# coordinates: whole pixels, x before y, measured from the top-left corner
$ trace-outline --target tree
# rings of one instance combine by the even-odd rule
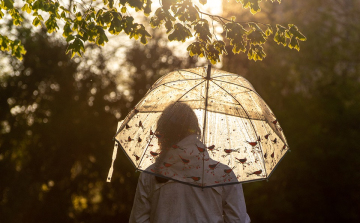
[[[101,54],[92,65],[79,70],[79,60],[72,60],[62,52],[67,48],[63,43],[48,37],[45,32],[33,34],[29,30],[19,30],[19,36],[28,50],[22,62],[12,59],[11,64],[15,70],[14,74],[2,74],[0,90],[0,120],[1,126],[0,135],[0,222],[72,222],[76,221],[97,222],[99,218],[109,220],[117,218],[126,218],[130,208],[126,204],[132,200],[130,195],[133,190],[132,184],[137,183],[130,165],[117,163],[116,181],[111,185],[106,184],[105,180],[110,162],[113,142],[111,138],[116,129],[116,120],[114,112],[125,112],[126,98],[117,91],[117,86],[112,75],[106,69]],[[124,182],[127,184],[121,190],[117,190]],[[127,159],[120,154],[118,158],[122,160]]]
[[[138,175],[124,153],[118,151],[112,183],[106,183],[106,178],[111,162],[111,152],[118,119],[123,119],[128,112],[146,92],[158,76],[170,70],[193,63],[192,57],[187,64],[173,55],[171,50],[158,43],[160,36],[155,34],[146,47],[139,44],[127,51],[127,62],[122,65],[122,69],[128,69],[134,80],[120,82],[129,91],[129,95],[119,91],[118,85],[115,80],[120,77],[120,72],[115,75],[107,71],[102,53],[94,54],[100,46],[88,45],[89,51],[96,58],[90,58],[85,54],[81,63],[77,59],[71,60],[69,56],[63,53],[66,47],[63,42],[47,36],[44,30],[34,33],[27,29],[19,29],[18,34],[28,51],[22,62],[14,58],[9,59],[14,72],[3,73],[0,77],[0,222],[55,222],[63,223],[70,222],[118,222],[130,215]],[[144,63],[139,62],[143,57]]]
[[[359,59],[360,49],[359,40],[360,24],[359,2],[354,0],[340,1],[302,1],[290,0],[278,7],[270,8],[262,14],[272,22],[280,22],[284,20],[295,20],[299,27],[307,26],[306,36],[310,38],[302,49],[302,53],[295,57],[294,52],[269,46],[267,49],[271,55],[259,64],[247,60],[241,55],[228,55],[223,58],[225,69],[245,76],[274,111],[286,135],[291,152],[284,157],[268,182],[260,182],[248,184],[244,184],[244,191],[250,216],[254,222],[330,222],[334,221],[349,222],[358,222],[360,218],[359,211],[360,198],[358,190],[360,186],[360,174],[353,168],[360,165],[360,152],[357,148],[360,135],[360,129],[355,123],[359,123],[360,101],[360,72]],[[278,12],[279,16],[274,16],[273,10]],[[238,73],[240,66],[243,72]]]
[[[261,60],[266,56],[263,46],[268,39],[273,36],[274,41],[285,46],[299,50],[299,41],[306,41],[305,37],[294,24],[288,24],[286,28],[278,23],[275,30],[273,25],[250,21],[237,21],[234,16],[230,19],[204,12],[199,9],[199,4],[207,5],[207,0],[184,0],[160,0],[161,5],[157,7],[154,14],[152,14],[152,0],[121,0],[117,2],[112,0],[93,1],[78,3],[70,0],[68,5],[62,4],[58,1],[38,0],[24,0],[20,1],[21,8],[15,7],[14,0],[2,0],[0,6],[0,19],[7,14],[11,16],[14,25],[22,25],[24,12],[28,13],[32,19],[32,25],[36,27],[43,24],[47,28],[47,32],[51,33],[62,29],[62,34],[68,43],[67,51],[72,57],[77,54],[81,56],[85,49],[84,44],[90,42],[102,46],[108,41],[107,32],[113,35],[124,33],[131,38],[139,39],[142,44],[146,44],[151,36],[147,30],[145,23],[136,23],[134,17],[128,13],[130,8],[143,12],[145,16],[151,15],[150,24],[152,28],[165,27],[169,41],[179,41],[183,42],[193,36],[197,38],[186,48],[191,56],[205,57],[212,63],[219,62],[222,54],[227,53],[224,46],[231,45],[233,53],[246,52],[249,60]],[[11,51],[12,55],[20,59],[26,52],[19,39],[11,40],[8,36],[0,34],[1,51]],[[261,10],[260,5],[261,0],[235,0],[223,4],[240,4],[254,14]],[[223,41],[217,38],[214,22],[223,28],[229,43]],[[63,26],[59,25],[62,21]]]

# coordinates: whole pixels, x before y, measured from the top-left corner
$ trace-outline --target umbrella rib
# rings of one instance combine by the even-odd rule
[[[170,88],[177,90],[183,90],[181,88],[171,87],[173,86],[168,86],[165,84],[172,83],[176,82],[178,81],[174,81],[172,82],[164,83],[162,86]],[[194,80],[201,80],[199,79],[191,79]]]
[[[182,78],[188,82],[186,78],[184,76],[180,71],[184,71],[182,70],[177,70],[177,71]],[[192,73],[194,74],[202,77],[202,76],[193,72],[189,71],[185,71],[185,72]],[[200,77],[199,79],[201,79]]]
[[[260,149],[261,153],[261,157],[262,161],[264,164],[265,174],[267,175],[266,167],[266,163],[264,159],[264,156],[263,151],[264,150]],[[249,95],[252,101],[254,102],[254,100],[252,96],[250,95]],[[255,103],[256,106],[260,109],[261,109],[257,103]],[[259,143],[259,144],[261,148],[261,143]],[[260,97],[259,95],[260,99],[263,99]],[[267,130],[265,127],[266,131],[267,131]],[[272,147],[274,146],[272,145],[271,145]]]
[[[267,178],[271,178],[270,177],[275,170],[278,166],[279,164],[287,153],[291,151],[289,149],[287,150],[286,151],[280,159],[276,164],[270,172],[268,177],[267,175]]]
[[[114,137],[115,138],[122,130],[127,122],[130,121],[135,114],[131,112],[125,117],[124,121],[123,119],[123,124],[120,126],[123,128],[119,128]],[[148,93],[147,91],[143,98],[139,101],[135,107],[139,104],[145,99],[148,94],[149,94],[155,89],[165,84],[166,83],[159,85],[152,89],[149,89]],[[159,78],[156,82],[159,82],[169,75],[171,73],[167,74]]]
[[[217,81],[229,84],[235,85],[249,90],[250,91],[255,92],[257,95],[258,93],[252,89],[238,84],[234,83],[221,80],[213,79],[212,78],[213,83],[215,81]],[[246,92],[242,92],[240,93],[244,93]]]
[[[237,99],[222,87],[213,81],[212,82],[220,88],[235,100],[238,104],[239,105],[243,108],[244,111],[247,116],[247,118],[251,119],[248,113],[247,112]]]
[[[201,77],[202,78],[203,78],[205,77],[197,73],[191,71],[180,69],[181,70],[177,70],[180,74],[180,71],[182,71],[194,74]]]
[[[199,78],[195,79],[190,79],[178,80],[167,82],[157,86],[154,88],[150,89],[150,91],[143,97],[148,96],[146,95],[159,87],[163,86],[165,85],[166,87],[166,84],[179,82],[184,81],[185,81],[200,80],[204,78]],[[167,87],[169,87],[168,85]]]
[[[226,75],[214,76],[212,77],[214,78],[221,77],[232,76],[239,77],[239,75],[233,74],[224,74]]]
[[[185,95],[198,86],[204,82],[206,81],[204,79],[203,81],[196,85],[190,89],[185,93],[177,100],[174,102],[179,102],[179,100],[185,96]]]
[[[118,144],[118,145],[129,160],[131,164],[136,168],[134,169],[138,169],[138,168],[127,153],[126,151],[121,144],[115,137],[114,139]]]
[[[260,99],[264,101],[262,97],[254,90],[250,88],[240,85],[238,85],[238,84],[225,81],[221,80],[216,80],[212,79],[213,82],[216,83],[213,81],[217,81],[229,84],[231,84],[241,87],[248,89],[250,91],[241,92],[238,94],[243,93],[245,93],[252,92],[256,94]],[[284,138],[278,135],[281,140],[284,144],[286,144],[284,139],[282,139]],[[257,119],[260,120],[262,119]]]
[[[227,91],[219,85],[217,84],[218,83],[212,82],[224,91],[230,96],[241,106],[248,117],[248,119],[251,119],[248,113],[247,112],[237,99]],[[252,122],[250,122],[253,129],[255,133],[256,137],[257,140],[258,136],[258,135],[256,130]],[[265,162],[264,164],[264,168],[266,176],[267,176]],[[261,149],[260,148],[261,154],[262,158],[263,157],[263,153]],[[259,144],[260,146],[262,145],[260,144]]]

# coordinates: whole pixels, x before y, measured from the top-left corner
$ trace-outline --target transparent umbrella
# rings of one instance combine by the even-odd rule
[[[126,154],[137,170],[143,171],[164,178],[199,187],[211,187],[267,179],[288,150],[288,145],[279,122],[271,110],[246,79],[239,75],[215,69],[209,66],[190,69],[178,70],[163,76],[154,84],[143,98],[119,125],[115,137],[116,143]],[[112,180],[113,164],[109,172],[108,181]],[[185,138],[180,140],[175,140],[176,134]],[[116,147],[113,156],[113,162],[116,156]]]

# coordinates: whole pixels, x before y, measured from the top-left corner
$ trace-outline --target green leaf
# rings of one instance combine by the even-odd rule
[[[176,23],[174,26],[174,30],[168,37],[169,40],[172,41],[178,41],[185,42],[186,39],[192,37],[190,30],[181,24],[180,23]]]
[[[198,10],[194,7],[193,7],[191,3],[187,1],[184,1],[184,2],[178,9],[174,16],[175,17],[177,17],[180,21],[185,22],[187,21],[192,22],[200,18],[199,15]]]
[[[172,21],[169,20],[165,22],[165,28],[167,29],[166,32],[168,35],[173,29],[173,25]]]
[[[67,37],[73,33],[72,29],[71,28],[70,23],[67,22],[64,26],[63,31],[63,36],[66,37]]]
[[[246,8],[250,8],[251,13],[254,14],[260,11],[261,9],[259,5],[259,2],[262,0],[241,0],[242,4],[243,2],[243,6],[246,10]]]
[[[299,51],[300,49],[300,48],[297,38],[294,36],[292,36],[288,45],[289,48],[292,49],[294,48],[295,49]]]
[[[298,40],[302,41],[306,41],[306,37],[298,30],[297,26],[293,25],[295,24],[290,24],[288,25],[289,27],[289,32],[291,36],[295,36]]]
[[[97,45],[102,46],[104,46],[104,43],[108,42],[108,39],[103,29],[102,28],[98,28],[97,31],[97,36],[95,41]]]
[[[112,19],[112,13],[109,11],[105,12],[102,16],[102,21],[106,24],[110,24],[110,23]]]
[[[97,11],[96,16],[96,20],[97,18],[98,20],[99,16],[100,18],[103,12],[103,10],[101,9]]]
[[[143,25],[140,25],[140,28],[136,30],[137,34],[142,38],[140,38],[140,42],[145,45],[149,42],[148,41],[147,38],[151,38],[151,35],[148,33]]]
[[[24,59],[23,58],[23,56],[26,52],[23,45],[22,45],[20,40],[17,40],[13,41],[7,38],[9,37],[5,36],[2,36],[0,33],[0,49],[3,51],[11,51],[11,55],[15,57],[20,60]]]
[[[82,20],[82,16],[80,12],[77,12],[76,15],[76,20],[81,21]]]
[[[232,45],[233,46],[232,51],[235,54],[237,54],[241,52],[245,52],[246,50],[247,41],[244,40],[244,38],[235,38],[230,41],[230,45]]]
[[[274,37],[274,41],[278,44],[283,44],[281,45],[285,46],[287,45],[286,40],[286,36],[285,38],[286,32],[286,28],[282,26],[277,24],[277,26],[276,24],[277,30]]]
[[[28,4],[24,4],[24,6],[20,9],[23,11],[28,13],[29,15],[31,12],[31,6]]]
[[[162,0],[162,5],[165,10],[168,10],[170,7],[171,6],[176,3],[176,0]]]
[[[206,47],[206,51],[207,59],[213,64],[217,64],[215,63],[220,62],[220,55],[218,51],[212,46],[214,45],[208,44]]]
[[[248,51],[248,59],[251,60],[257,61],[258,60],[264,60],[262,59],[266,57],[265,51],[264,53],[263,48],[264,47],[257,45],[253,45],[255,46],[251,46]]]
[[[61,8],[65,13],[69,13],[71,12],[64,7],[65,6],[60,6],[60,10]]]
[[[196,55],[200,57],[204,57],[205,55],[205,51],[203,43],[199,42],[193,42],[195,43],[191,43],[187,48],[187,52],[188,51],[190,56],[194,56]]]
[[[269,35],[273,34],[273,29],[271,25],[269,24],[265,25],[267,26],[267,28],[265,32],[266,36],[271,36]]]
[[[195,34],[199,39],[201,41],[206,42],[210,42],[212,35],[210,31],[209,25],[207,20],[203,19],[197,21],[195,27],[194,25]]]
[[[145,16],[149,16],[151,12],[151,8],[152,2],[151,0],[146,0],[146,4],[144,8],[144,12]]]
[[[36,12],[43,7],[43,5],[41,1],[38,0],[36,1],[32,4],[32,9],[35,13]]]
[[[3,1],[2,6],[3,6],[5,10],[9,10],[14,8],[14,0],[3,0],[2,3]]]
[[[109,30],[110,33],[116,35],[120,33],[123,29],[122,21],[117,17],[115,17],[111,22]]]
[[[226,46],[225,42],[221,41],[214,41],[213,46],[214,44],[214,48],[218,51],[220,55],[224,53],[227,54],[225,47]]]
[[[235,22],[229,22],[224,25],[224,29],[226,33],[226,37],[231,40],[232,39],[238,38],[242,38],[247,32],[243,27],[243,26]]]
[[[36,28],[38,25],[40,25],[40,21],[38,17],[35,17],[32,23]]]
[[[266,41],[266,35],[263,35],[262,33],[255,31],[251,32],[247,37],[250,41],[250,43],[253,45],[257,45],[264,44]]]
[[[203,5],[205,5],[207,2],[207,0],[199,0],[199,2]]]
[[[132,1],[127,1],[128,5],[130,5],[130,7],[135,8],[135,11],[138,11],[143,10],[144,6],[144,0],[130,0]],[[164,0],[163,3],[164,5]]]
[[[249,31],[247,37],[250,41],[252,45],[259,45],[265,43],[267,38],[266,34],[265,34],[259,26],[255,23],[248,23],[248,25],[253,29]]]
[[[67,42],[69,42],[73,40],[74,39],[76,38],[72,35],[69,35],[66,39]]]
[[[18,10],[14,8],[13,8],[9,10],[8,11],[11,16],[13,20],[13,24],[17,26],[20,25],[23,20],[23,19]]]
[[[26,53],[26,51],[20,41],[14,41],[14,43],[12,45],[12,56],[14,56],[18,59],[21,60],[23,59],[23,55],[27,54]]]
[[[111,10],[114,6],[114,0],[108,0],[109,2],[108,6]]]
[[[67,47],[66,53],[67,55],[70,51],[71,53],[71,58],[75,56],[77,53],[80,57],[82,56],[81,53],[85,51],[83,41],[79,38],[75,38],[73,42],[69,44],[68,49]]]
[[[47,32],[50,33],[55,32],[53,31],[57,31],[58,28],[59,30],[58,24],[57,26],[56,20],[57,20],[54,14],[53,13],[45,23],[46,29],[47,27]]]
[[[0,33],[0,46],[2,51],[9,51],[10,49],[9,47],[11,40],[9,40],[7,36],[2,36]]]

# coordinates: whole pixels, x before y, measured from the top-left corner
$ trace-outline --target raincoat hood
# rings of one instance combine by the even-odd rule
[[[211,159],[206,147],[199,139],[199,135],[190,135],[171,147],[163,150],[160,153],[156,159],[155,163],[145,170],[145,172],[151,173],[162,177],[169,178],[175,181],[179,181],[193,185],[197,185],[203,187],[210,185],[218,184],[219,186],[225,183],[228,184],[229,182],[236,183],[236,177],[233,172],[232,168],[217,161]]]

